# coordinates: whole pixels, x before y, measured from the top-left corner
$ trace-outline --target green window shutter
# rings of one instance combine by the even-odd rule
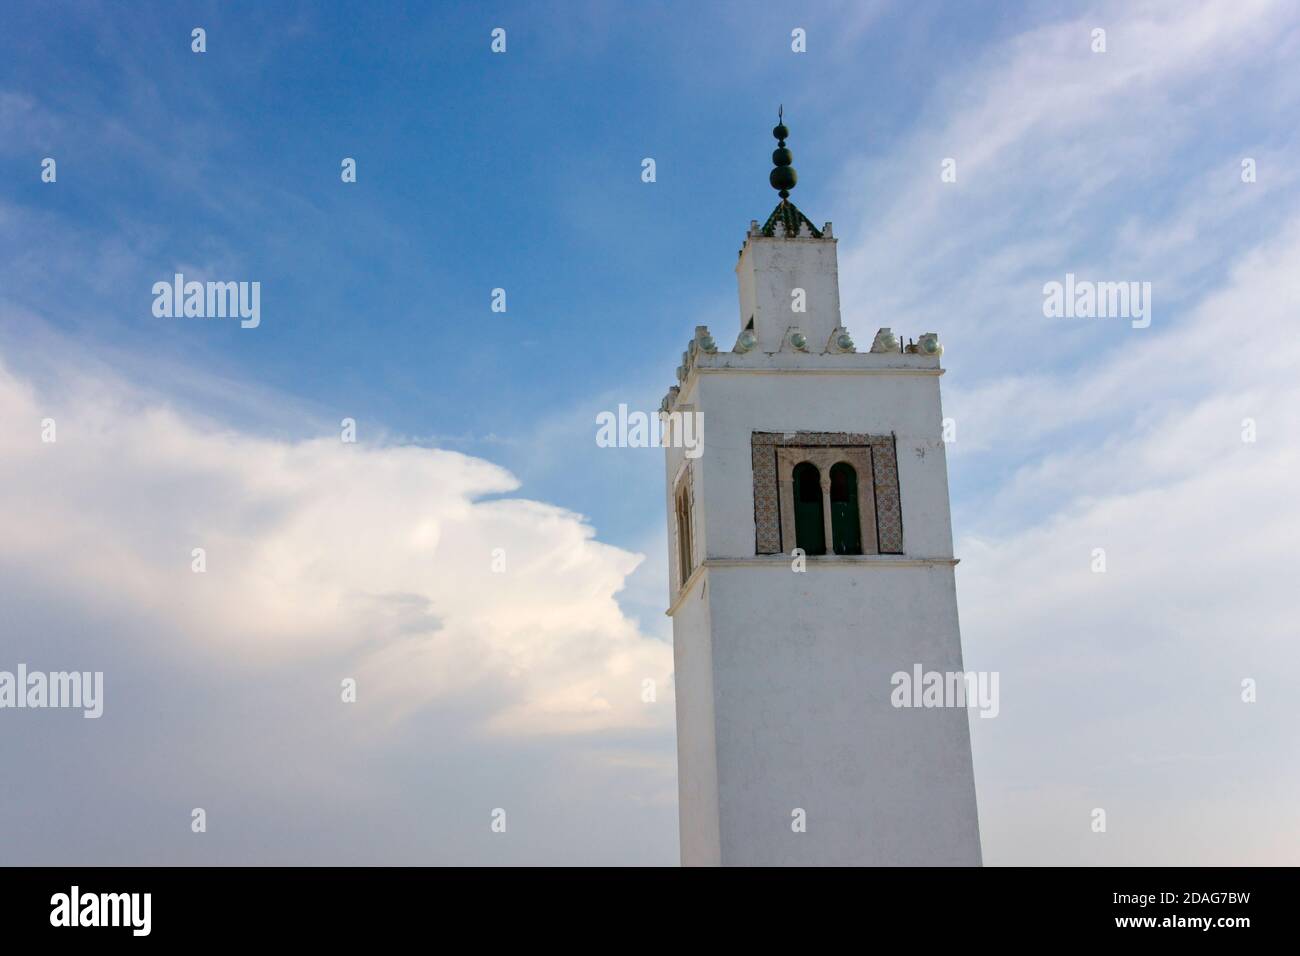
[[[838,555],[862,555],[861,526],[857,496],[857,477],[855,469],[844,461],[834,465],[830,471],[831,486],[830,491],[833,544],[834,553]]]

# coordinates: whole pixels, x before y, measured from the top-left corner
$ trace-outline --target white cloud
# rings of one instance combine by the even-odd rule
[[[0,369],[0,527],[0,602],[7,610],[1,666],[105,671],[105,713],[93,731],[65,725],[58,713],[18,712],[38,749],[7,733],[0,750],[15,807],[41,807],[49,822],[5,820],[6,860],[81,863],[172,861],[279,862],[553,862],[594,858],[573,835],[581,817],[602,817],[607,833],[595,859],[673,860],[673,807],[662,800],[622,800],[621,794],[661,795],[671,790],[671,646],[641,632],[616,598],[642,557],[599,542],[582,516],[544,503],[503,496],[518,486],[511,474],[486,461],[437,449],[342,443],[336,432],[290,442],[230,428],[159,401],[151,392],[73,360],[72,347],[55,355],[9,354]],[[478,818],[494,806],[509,806],[532,834],[521,842],[485,844]],[[192,806],[208,807],[225,836],[208,844],[187,836]],[[335,835],[328,844],[291,833],[309,819]],[[62,369],[36,383],[13,371],[20,357],[28,368]],[[341,680],[358,680],[358,703],[341,702]],[[194,547],[206,549],[206,574],[190,570]],[[55,419],[57,442],[41,443],[41,421]],[[656,681],[656,703],[641,700],[645,679]],[[504,551],[505,572],[491,570],[496,547]],[[53,847],[47,825],[65,836]]]
[[[665,724],[665,708],[647,709],[639,700],[642,677],[667,683],[672,657],[663,642],[644,637],[623,614],[614,598],[640,557],[599,542],[580,516],[539,502],[485,497],[510,492],[518,484],[507,472],[485,461],[435,449],[344,443],[337,434],[293,442],[272,440],[189,421],[178,411],[142,400],[120,381],[81,379],[70,393],[41,393],[9,371],[0,371],[0,417],[13,424],[0,440],[0,466],[7,475],[0,498],[5,558],[67,584],[67,601],[141,617],[141,642],[165,641],[173,652],[255,668],[342,654],[365,679],[363,692],[393,716],[484,680],[509,689],[488,724],[508,733],[582,732]],[[57,443],[41,444],[39,422],[48,416],[57,422]],[[207,573],[190,571],[194,547],[206,548]],[[504,553],[505,572],[492,571],[493,550]]]
[[[1002,709],[997,721],[973,721],[987,863],[1104,862],[1114,864],[1296,863],[1299,832],[1288,799],[1300,785],[1293,729],[1300,724],[1300,664],[1289,592],[1294,588],[1293,545],[1300,537],[1300,504],[1293,492],[1300,456],[1295,440],[1300,386],[1268,390],[1263,408],[1291,410],[1272,421],[1273,433],[1253,445],[1240,442],[1240,409],[1232,396],[1206,401],[1183,420],[1175,415],[1147,431],[1059,461],[1049,455],[1024,482],[1027,497],[1043,482],[1064,493],[1062,506],[1018,532],[958,541],[959,581],[967,667],[1001,671]],[[1109,836],[1092,839],[1087,815],[1094,806],[1108,808],[1114,825]],[[1258,681],[1258,703],[1241,702],[1241,680]],[[1105,549],[1106,573],[1092,572],[1093,548]]]

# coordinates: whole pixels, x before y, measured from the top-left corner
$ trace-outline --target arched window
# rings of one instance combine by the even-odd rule
[[[862,555],[861,527],[858,502],[856,470],[847,462],[839,462],[832,466],[830,473],[830,499],[833,545],[833,552],[838,555]]]
[[[693,571],[693,547],[691,531],[691,517],[690,498],[687,488],[683,487],[678,493],[676,501],[676,514],[679,569],[679,587],[684,586]]]
[[[819,471],[815,465],[805,461],[795,467],[792,474],[796,539],[796,546],[803,549],[806,555],[824,555],[826,551],[823,498]]]

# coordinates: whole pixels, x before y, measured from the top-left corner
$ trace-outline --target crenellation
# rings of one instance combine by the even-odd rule
[[[700,325],[682,356],[682,363],[677,369],[677,385],[670,388],[666,407],[670,409],[675,401],[673,397],[696,371],[753,369],[775,371],[800,369],[832,371],[873,370],[894,370],[941,371],[939,361],[944,351],[936,332],[923,333],[913,342],[905,346],[889,328],[878,329],[869,352],[859,352],[848,327],[836,325],[823,342],[815,342],[800,325],[788,326],[775,351],[763,351],[754,332],[742,329],[730,350],[719,349],[709,327]],[[803,336],[801,345],[795,336]]]
[[[844,326],[837,326],[832,332],[822,352],[834,354],[841,353],[854,353],[856,349],[850,333]]]
[[[902,348],[899,341],[890,328],[886,327],[878,330],[869,352],[877,354],[901,352]]]

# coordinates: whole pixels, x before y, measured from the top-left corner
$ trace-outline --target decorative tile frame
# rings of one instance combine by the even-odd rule
[[[874,494],[870,497],[859,496],[864,530],[864,553],[903,554],[901,506],[894,435],[876,436],[859,433],[796,432],[792,433],[753,432],[751,442],[757,554],[777,554],[787,550],[782,541],[793,535],[788,528],[782,533],[782,489],[779,469],[793,468],[794,460],[826,459],[827,452],[836,460],[847,460],[858,469],[860,492],[865,486],[864,452],[870,456],[870,481]],[[867,502],[874,503],[875,551],[867,541]],[[810,453],[804,458],[783,452],[778,456],[778,449],[805,449]]]

